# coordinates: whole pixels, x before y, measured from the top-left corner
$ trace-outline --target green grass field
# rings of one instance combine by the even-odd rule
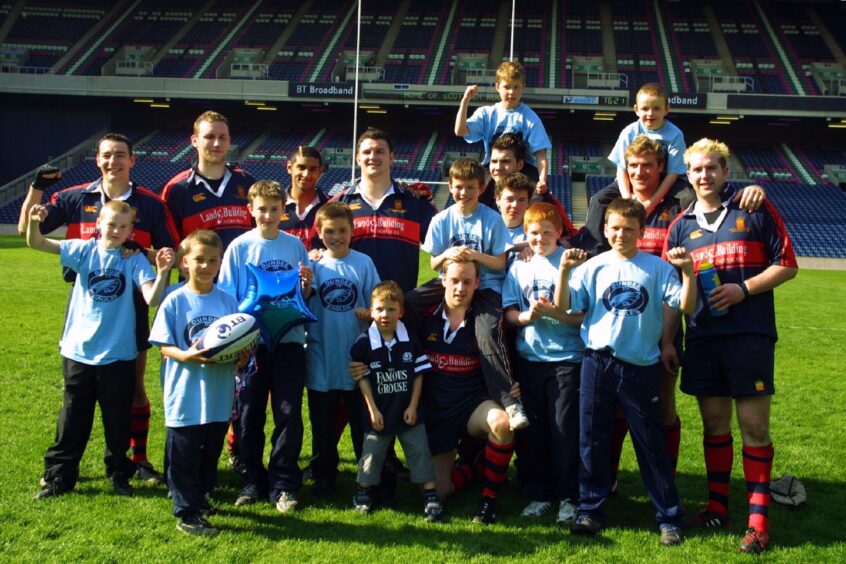
[[[513,484],[501,496],[498,524],[487,527],[470,523],[480,486],[472,487],[448,503],[448,520],[431,526],[422,521],[420,504],[410,485],[400,483],[400,507],[363,517],[350,509],[355,467],[348,438],[342,440],[342,473],[336,496],[328,503],[316,505],[306,486],[299,497],[303,511],[281,517],[270,504],[235,508],[232,504],[241,484],[221,460],[220,485],[213,498],[221,513],[211,519],[223,532],[214,539],[192,538],[177,532],[164,487],[136,484],[135,498],[113,496],[102,471],[102,428],[96,423],[75,492],[53,500],[32,501],[42,470],[42,454],[52,439],[63,386],[57,349],[68,288],[59,275],[58,257],[27,250],[17,238],[0,236],[0,319],[5,319],[0,360],[0,429],[0,558],[4,561],[241,561],[454,562],[502,560],[604,562],[654,561],[693,562],[744,561],[751,557],[733,552],[745,526],[745,490],[739,456],[739,433],[735,433],[736,456],[732,480],[733,525],[730,530],[689,537],[681,547],[666,549],[659,545],[652,509],[642,486],[629,442],[624,450],[619,494],[607,503],[611,527],[595,539],[576,538],[555,526],[553,515],[532,521],[518,515],[526,501]],[[772,544],[763,559],[780,562],[846,562],[846,534],[840,523],[846,504],[846,381],[843,376],[846,329],[842,292],[846,279],[844,272],[801,271],[796,279],[776,292],[780,337],[777,353],[777,386],[772,421],[776,476],[788,471],[800,476],[808,491],[808,504],[800,510],[771,506]],[[705,499],[706,489],[701,447],[701,426],[693,399],[679,394],[679,409],[683,423],[678,485],[685,507],[695,511]],[[157,362],[150,362],[146,381],[154,410],[149,447],[151,459],[160,467],[164,434]],[[308,428],[301,463],[306,464],[310,441]]]

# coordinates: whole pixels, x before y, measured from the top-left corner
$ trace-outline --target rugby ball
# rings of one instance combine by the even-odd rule
[[[259,339],[260,330],[256,318],[246,313],[237,313],[221,317],[212,323],[203,334],[199,348],[208,350],[205,356],[216,362],[223,363],[235,361],[242,350],[254,347]]]

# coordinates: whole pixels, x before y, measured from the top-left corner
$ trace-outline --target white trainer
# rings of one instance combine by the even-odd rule
[[[552,507],[552,503],[545,501],[532,501],[522,510],[522,516],[529,517],[539,517],[549,512]]]
[[[577,515],[577,509],[569,500],[565,499],[560,502],[557,520],[557,524],[563,526],[569,526],[575,523]]]
[[[511,430],[518,430],[527,427],[530,423],[528,418],[521,403],[516,403],[505,408],[505,410],[508,416]]]

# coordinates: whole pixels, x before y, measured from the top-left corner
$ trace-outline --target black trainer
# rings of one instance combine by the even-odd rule
[[[363,514],[367,514],[371,512],[373,508],[373,500],[369,488],[365,488],[359,487],[356,492],[353,498],[353,506],[356,511]]]
[[[588,515],[578,515],[576,520],[570,528],[570,532],[574,534],[585,535],[597,535],[603,528],[601,523]]]
[[[219,533],[218,529],[214,528],[208,521],[199,514],[194,514],[190,515],[184,516],[177,522],[176,528],[186,534],[200,536],[214,536]]]
[[[482,496],[481,500],[480,500],[475,514],[472,520],[477,523],[490,524],[496,522],[496,499],[488,496]]]
[[[58,479],[54,479],[48,481],[42,478],[41,483],[40,481],[41,489],[35,495],[33,499],[39,500],[62,495],[70,491],[63,487],[62,482]]]
[[[126,476],[116,474],[109,477],[114,491],[117,495],[129,497],[133,495],[134,491]]]

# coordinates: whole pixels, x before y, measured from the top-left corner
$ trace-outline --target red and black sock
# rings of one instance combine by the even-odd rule
[[[674,475],[676,474],[677,464],[680,450],[681,422],[678,416],[673,424],[665,426],[666,449],[671,463]]]
[[[484,484],[482,496],[496,498],[500,488],[506,479],[506,472],[514,450],[514,442],[504,445],[496,444],[488,440],[485,450],[485,461]]]
[[[617,477],[624,442],[629,429],[627,421],[624,417],[614,418],[614,423],[611,437],[610,452],[611,484],[613,484]]]
[[[733,459],[733,440],[730,432],[722,435],[705,436],[703,441],[708,485],[708,500],[707,509],[722,516],[727,516],[729,512],[728,505],[729,486]]]
[[[455,493],[461,491],[465,486],[473,481],[474,475],[473,467],[467,463],[458,464],[453,467],[451,471],[451,480],[453,484]]]
[[[748,527],[753,528],[760,533],[766,533],[768,529],[768,509],[770,501],[770,484],[774,450],[772,444],[761,447],[755,447],[744,445],[742,449],[744,478],[747,486],[747,496],[749,503],[749,514]]]
[[[238,421],[234,419],[230,422],[226,437],[226,447],[229,454],[233,456],[239,455],[238,440]]]
[[[151,413],[150,408],[150,403],[148,402],[143,406],[132,406],[131,411],[132,421],[130,438],[131,460],[136,464],[148,462],[146,449],[149,430]]]

